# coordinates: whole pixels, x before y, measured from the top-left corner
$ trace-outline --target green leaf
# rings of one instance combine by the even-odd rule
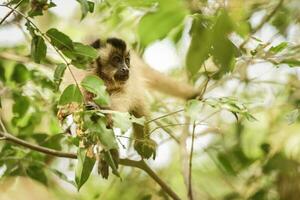
[[[248,110],[246,106],[235,98],[229,97],[221,97],[223,98],[211,99],[206,99],[205,102],[207,104],[214,108],[223,109],[227,110],[231,112],[237,117],[237,114],[239,114],[243,116],[248,120],[251,121],[255,121],[256,119]]]
[[[236,175],[236,173],[232,164],[228,158],[225,153],[222,152],[218,154],[218,160],[222,167],[223,168],[224,168],[227,173],[231,175]]]
[[[29,166],[26,170],[26,174],[33,179],[34,179],[38,181],[45,185],[47,185],[48,181],[47,177],[44,171],[42,166],[38,165],[33,165]]]
[[[291,67],[296,67],[300,66],[300,60],[290,59],[284,59],[286,60],[282,60],[280,63],[289,65]]]
[[[188,12],[184,5],[182,1],[176,0],[159,0],[159,4],[157,12],[150,12],[143,16],[139,24],[138,29],[138,34],[142,45],[145,46],[156,40],[166,37],[169,32],[174,28],[181,24],[185,17]],[[155,28],[155,31],[152,29]]]
[[[105,124],[104,121],[98,121],[97,123],[97,127],[100,129],[96,131],[95,132],[104,148],[108,150],[111,149],[117,149],[118,147],[118,143],[117,145],[116,139],[112,130],[113,129],[107,129]]]
[[[188,116],[193,120],[191,121],[195,121],[197,118],[199,114],[200,113],[203,106],[203,105],[200,101],[196,100],[189,100],[186,104],[185,111]]]
[[[0,81],[4,82],[2,83],[6,82],[6,80],[5,71],[6,71],[2,63],[0,61]]]
[[[118,163],[115,163],[115,160],[114,160],[110,151],[105,151],[104,154],[104,158],[105,160],[109,165],[112,169],[112,173],[119,177],[120,177],[120,175],[117,168]]]
[[[73,102],[83,103],[83,98],[82,94],[80,90],[75,84],[71,84],[66,88],[65,89],[62,94],[59,100],[59,105],[64,105]]]
[[[88,1],[86,0],[77,0],[77,2],[79,2],[81,6],[81,10],[82,14],[81,19],[85,18],[87,14],[90,10],[90,6]]]
[[[195,15],[192,27],[190,33],[192,38],[190,46],[187,55],[186,62],[187,68],[191,75],[194,75],[198,72],[205,60],[212,56],[215,63],[219,69],[218,73],[215,74],[214,78],[218,78],[227,72],[232,71],[234,66],[235,60],[235,55],[239,53],[237,48],[234,45],[228,38],[228,36],[233,30],[233,23],[231,19],[225,10],[219,10],[217,17],[208,19],[208,18],[201,15]]]
[[[95,3],[91,1],[88,1],[89,11],[91,13],[95,12],[94,11]]]
[[[272,46],[270,49],[270,51],[274,53],[278,53],[285,49],[288,45],[288,43],[287,42],[284,42],[280,43],[280,44],[276,46]]]
[[[49,168],[50,171],[56,175],[61,179],[71,184],[76,187],[76,183],[68,178],[66,175],[58,170],[51,168]]]
[[[14,94],[13,97],[15,103],[13,105],[13,109],[12,109],[14,114],[19,117],[23,117],[26,113],[30,106],[30,102],[28,97],[19,95],[20,94]]]
[[[30,22],[30,21],[27,20],[25,24],[26,28],[29,32],[32,37],[36,36],[35,29]]]
[[[208,59],[211,48],[212,42],[212,35],[210,25],[211,22],[207,19],[200,15],[195,15],[194,18],[192,26],[190,33],[191,37],[191,43],[187,54],[186,61],[187,70],[193,75],[195,75],[199,70],[206,59]]]
[[[81,148],[79,148],[78,153],[78,162],[76,167],[75,176],[75,181],[77,186],[78,192],[83,185],[88,179],[91,173],[95,163],[95,159],[93,159],[91,158],[86,155],[86,150]]]
[[[64,74],[65,70],[68,67],[63,63],[59,64],[58,64],[55,70],[54,75],[54,81],[56,88],[57,91],[59,87],[62,80],[62,78]]]
[[[43,15],[43,8],[42,10],[43,5],[41,3],[41,6],[32,7],[32,9],[28,12],[28,16],[34,18],[32,17]]]
[[[215,24],[213,28],[213,47],[211,52],[213,57],[214,62],[216,63],[219,68],[219,73],[216,75],[220,76],[228,72],[233,70],[233,68],[235,60],[235,54],[236,48],[232,42],[228,39],[228,35],[233,31],[233,23],[227,12],[225,10],[221,10],[218,16]]]
[[[49,77],[44,74],[44,72],[42,72],[36,69],[33,69],[29,72],[31,72],[31,80],[37,85],[41,86],[43,88],[48,88],[52,90],[55,88],[54,83]]]
[[[123,133],[125,133],[131,126],[132,125],[131,116],[130,114],[126,112],[127,113],[123,112],[115,112],[112,114],[113,124],[114,122],[114,127],[120,128]]]
[[[290,9],[286,6],[280,6],[280,7],[275,14],[272,20],[271,19],[271,24],[276,27],[281,34],[285,36],[287,35],[287,30],[293,19],[292,18],[292,12],[291,14],[292,9]]]
[[[73,43],[71,39],[65,34],[61,32],[54,28],[50,28],[46,33],[46,35],[50,38],[51,42],[51,44],[55,46],[56,47],[61,50],[64,49],[73,50]]]
[[[81,43],[73,43],[74,45],[74,51],[73,53],[78,56],[82,56],[87,57],[92,59],[96,59],[98,56],[98,51],[92,47],[88,45],[85,45]]]
[[[84,115],[84,127],[92,134],[96,135],[101,143],[103,148],[106,150],[115,149],[119,148],[118,147],[118,145],[116,141],[114,133],[112,129],[107,129],[106,126],[106,118],[98,115],[85,112]]]
[[[73,42],[74,49],[70,50],[66,49],[62,50],[62,53],[69,58],[72,59],[72,64],[76,67],[81,69],[85,69],[86,67],[92,60],[97,58],[98,57],[98,53],[96,49],[95,49],[90,46],[79,43]]]
[[[19,63],[14,66],[14,70],[12,74],[11,79],[15,81],[16,83],[23,84],[27,82],[30,78],[30,73],[26,67],[24,66],[26,65],[20,64]]]
[[[128,6],[136,8],[147,8],[151,7],[155,5],[156,2],[157,4],[157,0],[137,0],[139,1],[135,0],[123,0],[122,2],[126,5],[124,6]]]
[[[41,36],[37,36],[37,35],[33,37],[31,44],[31,55],[33,59],[36,63],[40,63],[42,59],[43,60],[44,60],[46,56],[47,48],[46,44],[45,44],[44,40]]]
[[[106,87],[104,84],[103,80],[101,79],[97,76],[93,75],[89,75],[83,79],[81,83],[82,87],[86,89],[88,91],[96,95],[97,96],[92,99],[96,102],[95,103],[101,106],[110,104],[109,103],[109,96],[107,92],[106,91]]]

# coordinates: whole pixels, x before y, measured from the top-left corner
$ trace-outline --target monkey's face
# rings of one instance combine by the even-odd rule
[[[126,50],[126,45],[124,41],[116,38],[110,38],[105,45],[106,46],[101,46],[99,47],[100,51],[100,56],[97,60],[97,72],[102,79],[108,81],[112,81],[121,84],[125,83],[128,79],[130,74],[130,58],[129,51]]]
[[[123,82],[127,81],[129,77],[129,70],[130,60],[129,53],[121,55],[121,54],[113,52],[111,56],[110,57],[110,63],[109,67],[112,68],[114,80],[118,81]]]

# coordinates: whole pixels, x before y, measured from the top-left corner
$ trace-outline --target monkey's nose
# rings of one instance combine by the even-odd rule
[[[123,68],[121,69],[122,75],[124,75],[125,76],[129,74],[129,72],[128,68]]]

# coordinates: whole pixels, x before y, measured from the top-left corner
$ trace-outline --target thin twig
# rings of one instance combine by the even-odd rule
[[[194,147],[195,131],[196,124],[194,120],[193,124],[192,137],[192,139],[190,152],[189,163],[189,173],[188,190],[188,196],[190,200],[191,200],[195,199],[193,198],[192,181],[192,163],[193,155]]]
[[[156,174],[143,160],[138,161],[127,159],[120,159],[119,162],[120,165],[135,167],[140,169],[144,171],[156,182],[161,186],[162,190],[166,192],[169,196],[176,200],[180,200],[180,199],[176,193]],[[0,131],[0,136],[4,137],[5,139],[6,140],[22,146],[42,153],[58,157],[62,157],[66,158],[77,159],[77,155],[74,153],[69,153],[58,151],[48,148],[33,144],[31,144],[12,135],[6,132],[4,132]]]
[[[23,1],[24,0],[20,0],[20,1],[13,9],[12,11],[12,9],[3,17],[5,18],[2,18],[1,22],[0,20],[0,25],[13,13],[16,8],[18,8],[18,7]]]
[[[12,10],[12,12],[15,12],[19,14],[29,22],[35,29],[35,30],[39,32],[43,38],[47,40],[49,43],[54,49],[63,60],[67,66],[68,70],[69,70],[71,75],[77,86],[79,89],[79,85],[77,81],[73,72],[70,67],[70,64],[63,55],[58,48],[55,47],[51,42],[44,32],[41,31],[29,18],[29,17],[14,8],[10,7],[9,5],[1,4],[0,6],[5,7],[6,7]]]
[[[150,131],[149,135],[155,131],[156,130],[162,128],[162,129],[168,127],[178,126],[191,125],[195,125],[193,124],[198,125],[207,125],[204,123],[198,122],[200,123],[182,123],[170,124],[164,125],[157,127],[156,127],[152,130]]]
[[[146,122],[146,124],[148,124],[154,121],[167,117],[175,114],[181,112],[185,110],[183,109],[179,109],[179,110],[169,113],[166,114],[152,119]]]
[[[249,37],[245,40],[244,41],[240,46],[240,47],[238,48],[243,49],[246,44],[247,44],[251,37],[253,35],[259,31],[270,19],[274,16],[281,6],[283,4],[284,0],[279,0],[278,4],[277,5],[270,14],[265,16],[260,23],[260,24],[255,27],[251,32]]]
[[[180,142],[178,138],[176,137],[172,131],[173,130],[168,129],[168,127],[164,126],[161,122],[157,121],[155,121],[156,125],[158,125],[157,129],[158,128],[160,128],[164,130],[166,134],[167,133],[170,137],[170,138],[174,139],[175,142],[179,144]],[[153,130],[148,133],[150,134],[155,130]]]

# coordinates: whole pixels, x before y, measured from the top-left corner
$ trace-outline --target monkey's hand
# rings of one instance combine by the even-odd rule
[[[108,129],[112,129],[113,127],[113,123],[112,114],[106,114],[106,121],[107,119],[106,124],[106,128]]]
[[[96,104],[96,103],[89,101],[88,101],[85,106],[87,110],[96,110],[107,109],[111,109],[108,107],[101,107]],[[113,122],[112,115],[108,113],[107,115],[106,113],[106,128],[111,129],[113,128]]]
[[[100,110],[100,107],[95,103],[91,101],[88,101],[85,106],[87,110]]]

